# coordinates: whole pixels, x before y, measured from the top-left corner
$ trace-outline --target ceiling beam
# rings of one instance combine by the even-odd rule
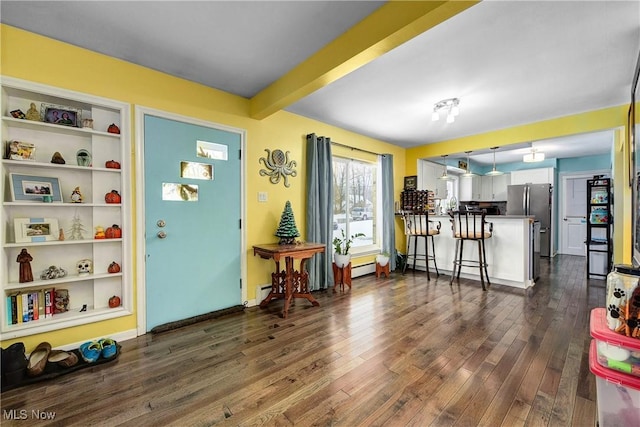
[[[250,101],[250,116],[255,119],[263,119],[370,62],[418,35],[445,21],[480,1],[448,1],[389,1],[367,17],[256,95]],[[322,25],[322,23],[310,23],[310,25]]]

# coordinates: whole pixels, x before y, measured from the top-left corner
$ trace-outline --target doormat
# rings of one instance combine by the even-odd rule
[[[226,315],[244,311],[245,307],[243,304],[231,307],[192,317],[156,326],[149,331],[153,334],[169,331],[200,322],[221,317]]]
[[[14,384],[6,384],[5,380],[2,383],[1,392],[3,392],[27,385],[32,384],[51,379],[73,372],[86,368],[97,366],[114,362],[118,359],[121,351],[121,347],[120,344],[116,344],[117,351],[114,355],[107,359],[100,357],[96,362],[86,362],[82,357],[78,349],[70,350],[72,352],[77,356],[78,362],[73,366],[67,368],[60,366],[56,363],[48,362],[42,374],[35,377],[27,377],[25,367],[25,376],[21,381]]]

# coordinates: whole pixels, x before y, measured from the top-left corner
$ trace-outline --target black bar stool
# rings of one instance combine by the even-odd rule
[[[416,260],[418,259],[425,260],[426,269],[428,281],[430,280],[429,261],[432,260],[438,277],[439,273],[435,257],[435,251],[434,236],[440,235],[441,222],[429,220],[427,212],[404,212],[403,217],[406,239],[407,237],[407,257],[403,269],[404,274],[411,258],[413,261],[413,269],[415,272]],[[419,238],[424,238],[424,242],[425,254],[417,254],[418,242]],[[429,252],[429,238],[431,238],[431,255]],[[411,252],[411,245],[413,242],[413,252]]]
[[[475,267],[479,268],[483,292],[486,291],[485,280],[489,286],[490,282],[487,271],[485,240],[492,237],[493,227],[493,223],[485,221],[485,210],[470,210],[466,211],[453,211],[448,213],[451,217],[453,236],[456,240],[456,245],[450,284],[453,284],[454,276],[459,280],[461,267]],[[467,259],[463,259],[463,247],[465,241],[475,241],[478,245],[478,260]]]

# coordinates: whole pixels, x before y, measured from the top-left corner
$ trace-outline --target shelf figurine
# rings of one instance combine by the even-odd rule
[[[51,163],[56,164],[66,164],[66,162],[61,153],[56,151],[52,156]]]
[[[106,237],[106,235],[103,227],[101,226],[97,226],[95,227],[96,231],[94,237],[96,239],[105,239]]]
[[[72,221],[71,229],[69,230],[70,234],[69,240],[84,240],[83,232],[86,232],[86,230],[83,226],[80,219],[79,215],[76,213],[73,218]]]
[[[76,267],[78,274],[78,275],[83,276],[88,275],[93,272],[92,260],[88,259],[82,259],[77,262]]]
[[[80,188],[76,186],[71,195],[71,202],[74,203],[82,203],[83,199],[83,197],[80,191]]]
[[[30,107],[27,111],[26,115],[26,119],[29,120],[35,121],[39,121],[41,120],[40,113],[36,107],[35,103],[31,102]]]
[[[34,260],[32,257],[27,251],[27,249],[23,248],[18,256],[16,262],[20,263],[19,276],[19,283],[33,282],[33,276],[30,262]]]

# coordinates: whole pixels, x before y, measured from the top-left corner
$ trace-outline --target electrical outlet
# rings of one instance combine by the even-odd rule
[[[268,198],[267,192],[258,192],[258,202],[267,202]]]

